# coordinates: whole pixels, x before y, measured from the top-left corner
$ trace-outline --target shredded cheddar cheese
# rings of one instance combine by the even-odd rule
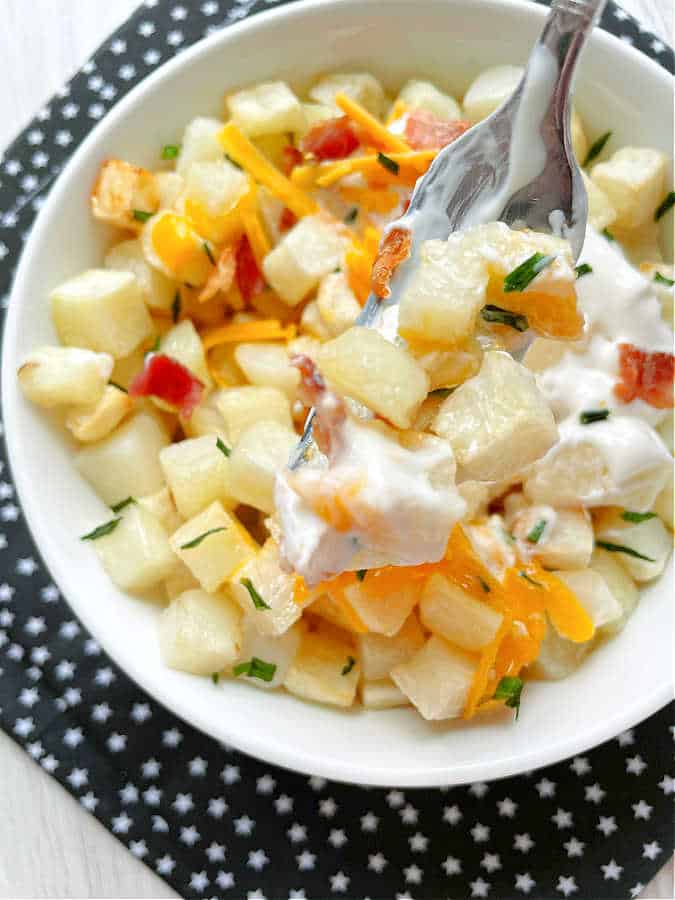
[[[249,174],[249,189],[240,202],[241,218],[244,230],[247,236],[254,256],[259,269],[262,269],[263,260],[272,248],[260,218],[258,211],[257,188],[255,180]]]
[[[206,331],[201,336],[204,350],[208,352],[212,348],[222,344],[244,342],[287,340],[292,340],[296,334],[296,326],[292,324],[283,327],[278,320],[271,319],[232,323]]]
[[[373,145],[381,149],[401,153],[409,152],[410,148],[404,140],[393,134],[367,110],[353,99],[342,93],[338,93],[333,100],[341,110],[360,127],[362,133],[366,135]]]

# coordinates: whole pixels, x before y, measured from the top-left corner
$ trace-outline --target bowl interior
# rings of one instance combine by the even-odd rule
[[[111,233],[91,223],[87,199],[100,161],[115,156],[157,169],[161,145],[179,141],[185,124],[197,114],[221,114],[224,92],[249,83],[282,76],[299,88],[321,71],[356,67],[375,72],[392,91],[409,76],[428,77],[460,97],[473,77],[488,65],[523,62],[546,13],[541,7],[518,0],[390,0],[387,4],[352,0],[322,0],[283,7],[222,32],[185,53],[144,82],[95,129],[61,177],[39,217],[23,256],[10,304],[3,348],[3,405],[12,468],[28,523],[47,565],[77,614],[122,668],[165,705],[212,736],[262,759],[307,772],[364,784],[430,786],[504,776],[552,762],[600,742],[651,713],[671,697],[671,620],[672,568],[658,583],[645,588],[641,604],[622,635],[596,651],[576,674],[562,682],[528,685],[517,727],[508,716],[500,721],[428,725],[409,710],[343,713],[230,682],[218,685],[162,667],[156,637],[157,608],[117,592],[100,568],[97,556],[77,538],[110,513],[79,477],[63,434],[20,397],[14,374],[22,357],[35,346],[56,341],[48,309],[48,293],[60,280],[100,263]],[[594,34],[577,84],[578,106],[592,137],[612,129],[616,146],[632,143],[656,147],[672,155],[672,80],[657,65],[604,32]]]

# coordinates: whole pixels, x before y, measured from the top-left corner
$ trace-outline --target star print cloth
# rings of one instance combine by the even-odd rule
[[[493,783],[435,790],[380,790],[341,785],[272,768],[204,737],[147,697],[106,656],[76,620],[40,560],[26,528],[0,448],[0,725],[127,847],[185,897],[262,898],[421,898],[460,897],[613,898],[636,897],[673,851],[673,710],[668,708],[596,750],[538,772]],[[43,198],[69,156],[110,107],[150,71],[209,32],[278,3],[249,0],[147,0],[37,116],[0,159],[0,299],[6,309],[15,263]],[[673,71],[673,52],[610,2],[602,24]]]

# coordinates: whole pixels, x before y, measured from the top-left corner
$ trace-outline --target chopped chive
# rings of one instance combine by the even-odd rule
[[[216,261],[213,255],[213,253],[208,243],[205,240],[203,243],[203,248],[212,265],[216,265]]]
[[[366,569],[356,570],[356,577],[361,583],[365,578],[368,570]]]
[[[580,412],[579,417],[580,424],[586,425],[605,420],[610,416],[610,409],[601,409],[599,410],[588,410]]]
[[[610,232],[608,228],[604,228],[602,231],[603,236],[609,241],[614,243],[616,239],[615,239],[614,235]]]
[[[612,131],[608,131],[602,135],[593,143],[589,149],[586,157],[583,166],[586,167],[601,154],[612,135]]]
[[[487,593],[491,592],[491,589],[488,583],[479,574],[478,579],[478,580],[482,589],[485,593]]]
[[[654,282],[664,285],[668,287],[675,285],[675,280],[671,279],[659,272],[654,275]]]
[[[656,560],[640,553],[632,548],[622,545],[604,541],[596,540],[596,546],[600,547],[610,552],[622,553],[636,558],[651,562],[656,562]]]
[[[113,532],[121,520],[121,518],[119,517],[111,520],[93,529],[93,530],[81,537],[81,541],[92,541],[108,535]]]
[[[540,519],[526,536],[527,541],[534,544],[538,543],[544,532],[547,523],[545,519]]]
[[[345,676],[350,673],[356,664],[356,660],[353,656],[349,655],[347,659],[346,665],[342,668],[341,675]]]
[[[158,353],[160,349],[161,343],[161,338],[158,334],[153,344],[145,353],[145,357],[152,353]]]
[[[652,519],[657,517],[655,513],[651,512],[642,513],[625,510],[621,514],[621,518],[625,521],[638,524]]]
[[[112,386],[125,393],[128,393],[128,390],[116,382],[115,382],[111,380],[107,383],[111,386]]]
[[[216,441],[216,446],[226,457],[230,457],[232,451],[225,444],[219,436]]]
[[[587,263],[583,263],[576,267],[575,270],[577,279],[593,272],[592,266]]]
[[[269,610],[271,608],[263,599],[249,578],[244,578],[239,581],[246,589],[250,596],[256,610]]]
[[[494,700],[504,700],[507,707],[512,708],[516,710],[516,719],[518,718],[522,692],[524,684],[523,679],[512,676],[503,676],[498,684],[494,696]]]
[[[133,212],[133,218],[137,221],[144,223],[148,221],[152,217],[153,213],[145,211],[134,209]]]
[[[520,577],[521,577],[529,583],[536,587],[541,588],[545,586],[534,579],[525,572],[521,570],[519,573]]]
[[[250,661],[241,663],[232,668],[234,676],[245,675],[252,678],[257,678],[268,683],[272,681],[277,668],[276,664],[266,662],[254,656]]]
[[[491,304],[488,304],[481,309],[481,316],[483,320],[490,323],[501,324],[512,328],[520,332],[525,332],[529,327],[529,323],[526,316],[512,312]]]
[[[226,152],[225,157],[233,166],[234,166],[238,169],[242,170],[242,166],[233,158],[228,154]]]
[[[349,224],[353,223],[356,219],[358,215],[358,207],[354,207],[344,216],[344,223]]]
[[[220,676],[218,672],[214,672],[211,676],[211,679],[214,685],[218,685]]]
[[[181,311],[181,298],[180,293],[181,292],[177,291],[174,298],[171,308],[172,318],[173,323],[177,323],[180,317]]]
[[[121,511],[128,506],[136,503],[135,497],[129,496],[127,498],[115,504],[110,507],[113,512],[117,513]]]
[[[342,270],[340,266],[337,266],[333,271],[333,273],[340,273]]]
[[[659,206],[655,212],[654,219],[656,221],[660,220],[675,204],[675,191],[670,191]]]
[[[455,388],[439,388],[433,390],[429,392],[429,397],[435,397],[446,398],[452,394]]]
[[[536,252],[507,275],[504,281],[504,292],[522,292],[536,277],[541,271],[552,263],[557,258],[553,255],[546,255]]]
[[[163,146],[161,154],[161,158],[164,160],[173,160],[177,158],[180,152],[180,145],[171,144],[167,144]]]
[[[226,526],[211,529],[203,533],[194,539],[180,546],[180,549],[192,549],[198,546],[208,537],[216,533],[226,531]]]
[[[387,156],[382,152],[378,152],[377,157],[377,161],[386,169],[395,175],[399,175],[400,167],[399,163]]]

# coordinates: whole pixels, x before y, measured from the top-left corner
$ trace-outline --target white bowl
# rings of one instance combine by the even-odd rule
[[[298,84],[325,70],[355,66],[374,71],[392,88],[411,76],[429,76],[461,96],[472,77],[489,64],[522,63],[545,18],[544,8],[521,0],[318,0],[281,7],[217,33],[161,68],[114,108],[79,149],[59,179],[40,214],[23,255],[10,303],[3,349],[3,406],[12,468],[25,516],[45,561],[72,608],[121,668],[160,702],[193,725],[217,739],[271,763],[333,779],[373,785],[432,786],[498,778],[548,764],[591,747],[648,716],[671,698],[671,614],[672,572],[643,591],[641,603],[622,634],[592,655],[576,674],[562,682],[527,685],[519,721],[456,723],[431,727],[410,710],[344,712],[303,703],[284,693],[265,693],[237,683],[220,684],[167,669],[160,662],[156,630],[157,610],[114,589],[89,546],[77,538],[110,514],[77,473],[64,437],[20,395],[14,374],[23,356],[38,344],[55,342],[47,300],[50,288],[86,267],[99,264],[110,234],[93,224],[88,207],[89,191],[102,158],[116,156],[153,167],[162,144],[179,140],[186,121],[198,114],[219,114],[226,89],[279,76]],[[615,145],[636,142],[672,153],[672,85],[670,77],[656,64],[604,31],[594,34],[578,83],[578,106],[594,135],[613,128]]]

